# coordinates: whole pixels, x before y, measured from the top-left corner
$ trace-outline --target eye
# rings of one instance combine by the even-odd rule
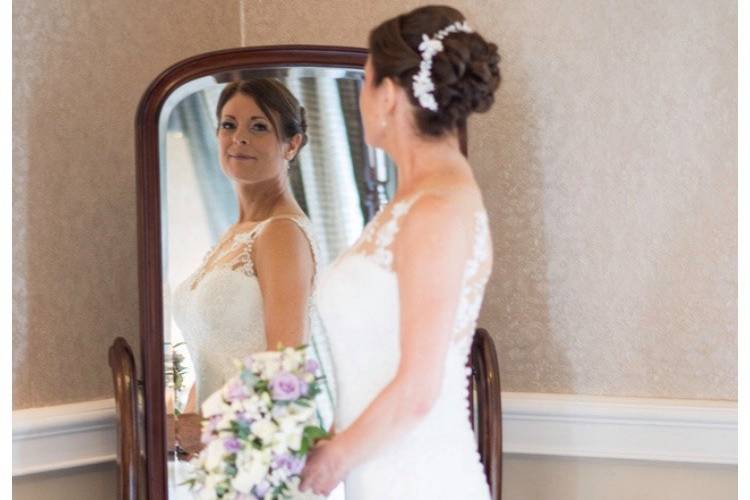
[[[233,122],[229,121],[222,121],[220,125],[220,128],[225,129],[233,129],[235,126]]]
[[[251,127],[253,131],[264,132],[268,130],[268,126],[264,123],[260,122],[255,122]]]

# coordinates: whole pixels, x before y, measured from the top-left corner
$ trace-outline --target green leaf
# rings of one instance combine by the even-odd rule
[[[303,431],[299,455],[303,456],[307,455],[318,440],[329,437],[329,434],[325,430],[318,426],[306,426]]]

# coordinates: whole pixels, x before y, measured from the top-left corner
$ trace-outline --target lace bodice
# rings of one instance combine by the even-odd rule
[[[251,353],[267,350],[262,296],[252,259],[253,244],[260,233],[271,221],[284,218],[294,221],[304,233],[309,243],[315,263],[313,290],[319,275],[318,252],[310,223],[305,217],[277,216],[261,222],[247,230],[226,235],[215,247],[207,253],[201,265],[191,276],[178,286],[174,293],[174,318],[183,335],[196,371],[196,393],[199,404],[209,395],[220,388],[223,384],[237,370],[232,361]],[[325,356],[328,347],[321,329],[316,327],[310,302],[310,319],[311,347],[325,369],[330,369],[330,356]]]
[[[347,500],[363,500],[389,498],[427,500],[464,498],[489,499],[489,490],[481,465],[469,419],[467,358],[484,290],[491,269],[491,249],[486,213],[480,209],[472,215],[472,251],[466,257],[453,328],[453,340],[447,352],[440,394],[432,409],[413,431],[352,471],[346,480]],[[400,358],[399,320],[400,308],[398,277],[394,269],[394,245],[404,218],[418,198],[419,194],[387,205],[367,226],[354,246],[339,258],[323,273],[315,298],[332,350],[339,391],[335,419],[337,430],[346,429],[394,377]]]

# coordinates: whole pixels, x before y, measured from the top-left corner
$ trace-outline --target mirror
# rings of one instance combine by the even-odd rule
[[[306,228],[315,265],[320,270],[358,237],[363,227],[395,189],[395,171],[386,155],[365,146],[358,105],[366,52],[360,49],[313,47],[232,49],[200,56],[181,62],[164,72],[147,91],[140,105],[137,126],[142,341],[146,408],[146,445],[149,498],[193,498],[186,487],[180,487],[182,466],[200,447],[200,405],[227,373],[216,373],[216,364],[232,365],[227,353],[238,351],[238,342],[219,350],[215,339],[200,338],[194,325],[199,319],[180,312],[180,284],[191,283],[189,290],[197,290],[195,275],[219,250],[228,233],[240,219],[238,195],[219,161],[219,121],[215,107],[226,84],[242,80],[272,79],[287,88],[305,110],[308,142],[289,165],[287,186]],[[326,386],[318,397],[321,425],[331,425],[334,388]],[[313,354],[326,369],[321,347],[312,342]],[[342,488],[330,498],[344,498]],[[241,307],[258,307],[258,300]],[[312,320],[308,326],[312,333],[316,326]]]
[[[224,125],[215,112],[222,91],[230,82],[263,79],[279,82],[295,96],[305,110],[308,142],[287,170],[289,190],[311,224],[317,263],[322,269],[356,240],[375,206],[386,200],[395,188],[394,169],[388,158],[365,146],[358,108],[359,91],[363,75],[362,70],[307,67],[278,67],[270,69],[252,69],[206,76],[181,85],[168,98],[159,117],[160,125],[161,232],[164,252],[162,256],[165,356],[165,403],[167,420],[174,419],[174,435],[167,444],[170,459],[169,476],[170,498],[178,496],[183,482],[180,466],[188,457],[200,449],[199,410],[208,395],[219,389],[235,369],[230,361],[250,353],[240,350],[262,345],[247,336],[254,334],[264,339],[264,333],[243,324],[262,312],[263,302],[240,296],[253,291],[232,284],[233,277],[215,276],[220,265],[210,265],[220,253],[218,245],[240,218],[238,196],[229,177],[219,165],[219,129]],[[323,394],[318,400],[321,421],[326,429],[332,424],[333,378],[327,377]],[[373,164],[377,199],[368,192],[364,173]],[[331,364],[323,358],[325,348],[311,338],[313,356],[325,367]],[[221,315],[241,314],[238,325],[228,317],[212,318],[216,307],[222,307]],[[223,297],[222,289],[232,286],[231,297]],[[245,237],[255,231],[243,231],[234,238]],[[233,274],[239,273],[230,257]],[[223,307],[228,300],[234,302],[230,307]]]
[[[306,111],[308,142],[289,164],[288,187],[318,269],[322,269],[358,238],[364,226],[395,191],[395,166],[383,152],[366,146],[358,106],[366,55],[365,49],[315,46],[280,46],[233,49],[199,55],[176,64],[157,77],[141,99],[136,123],[141,341],[145,410],[145,443],[148,499],[193,497],[180,488],[180,467],[191,454],[191,443],[200,448],[200,405],[226,374],[215,368],[216,363],[232,364],[226,353],[243,350],[235,344],[228,347],[212,340],[197,341],[190,325],[200,320],[180,312],[179,287],[198,290],[210,265],[235,236],[227,233],[240,220],[237,194],[219,158],[219,122],[215,107],[226,84],[240,80],[272,79],[287,88]],[[318,397],[321,424],[330,424],[334,404],[334,387],[326,387]],[[310,341],[313,352],[326,372],[325,347]],[[308,337],[313,340],[316,323],[311,316]],[[465,151],[465,126],[458,131]],[[343,487],[329,498],[343,499]],[[238,359],[251,352],[237,352]],[[242,269],[229,266],[238,275]]]

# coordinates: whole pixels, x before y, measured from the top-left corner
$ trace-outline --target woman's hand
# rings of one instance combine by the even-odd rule
[[[176,439],[181,449],[188,453],[190,457],[199,453],[204,446],[201,441],[201,429],[202,419],[200,415],[195,413],[183,413],[176,417]]]
[[[345,477],[349,468],[344,454],[335,440],[324,439],[318,442],[309,454],[304,468],[301,474],[301,482],[299,487],[300,491],[312,490],[315,494],[328,496],[333,490]]]

